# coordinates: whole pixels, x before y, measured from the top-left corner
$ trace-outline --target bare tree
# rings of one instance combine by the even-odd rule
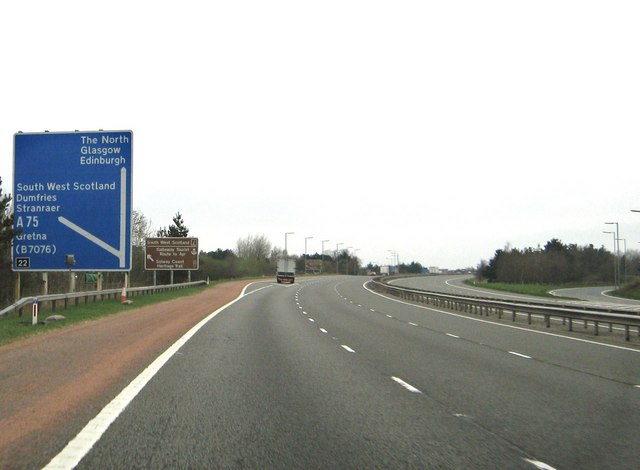
[[[271,253],[271,244],[268,240],[265,235],[248,235],[247,237],[238,239],[236,253],[239,258],[252,258],[262,260],[268,259]]]
[[[132,246],[143,247],[145,246],[145,239],[153,236],[153,231],[151,227],[151,222],[141,211],[137,210],[132,210]]]

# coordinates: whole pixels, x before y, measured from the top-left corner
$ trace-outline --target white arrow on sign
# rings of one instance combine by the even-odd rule
[[[125,267],[126,241],[126,229],[127,225],[126,216],[126,167],[121,169],[120,181],[121,179],[120,192],[120,244],[119,249],[116,249],[94,235],[62,216],[58,217],[59,222],[91,241],[118,258],[120,268]]]

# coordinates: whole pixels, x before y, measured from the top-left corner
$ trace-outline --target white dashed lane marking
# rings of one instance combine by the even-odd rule
[[[527,359],[531,359],[531,356],[526,355],[516,352],[512,351],[508,351],[508,353],[513,355]]]
[[[406,389],[413,393],[417,393],[421,394],[422,393],[420,390],[406,382],[399,378],[392,376],[391,378],[397,383],[404,387]]]

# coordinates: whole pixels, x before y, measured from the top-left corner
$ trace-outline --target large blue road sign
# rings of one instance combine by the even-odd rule
[[[132,131],[76,132],[57,133],[18,133],[14,135],[14,228],[22,232],[15,238],[12,253],[13,271],[52,271],[69,269],[91,271],[127,271],[131,269],[131,233]]]

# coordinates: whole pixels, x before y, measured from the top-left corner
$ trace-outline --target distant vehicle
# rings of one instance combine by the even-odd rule
[[[289,283],[293,284],[295,281],[295,259],[280,259],[277,263],[277,275],[276,277],[277,283]]]

